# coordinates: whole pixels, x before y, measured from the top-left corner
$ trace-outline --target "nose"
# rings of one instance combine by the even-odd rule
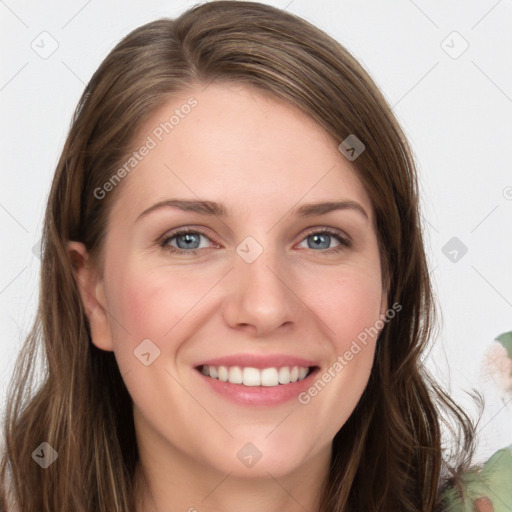
[[[275,251],[265,250],[251,263],[236,255],[233,269],[229,274],[229,281],[225,284],[227,292],[223,309],[224,319],[229,326],[236,329],[243,329],[258,337],[268,336],[278,329],[290,328],[303,313],[304,308],[299,297],[299,291],[293,287],[293,276],[290,269]]]

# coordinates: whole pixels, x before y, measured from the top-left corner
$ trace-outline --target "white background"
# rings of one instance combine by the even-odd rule
[[[480,425],[478,455],[481,460],[512,441],[512,403],[482,371],[485,352],[498,334],[512,329],[512,177],[510,157],[512,142],[512,2],[504,0],[458,1],[451,2],[416,0],[378,1],[277,0],[265,2],[306,18],[342,43],[369,72],[383,92],[410,141],[419,167],[427,250],[442,317],[438,335],[428,359],[428,366],[461,403],[473,411],[464,391],[475,387],[485,393],[486,409]],[[40,264],[32,249],[40,239],[41,225],[50,182],[69,127],[72,112],[87,81],[113,46],[132,29],[160,17],[175,17],[197,2],[146,0],[142,2],[85,0],[34,2],[8,0],[0,1],[1,68],[0,73],[0,233],[1,239],[0,264],[0,391],[3,402],[14,360],[33,319],[37,301]],[[454,263],[441,250],[455,236],[467,247],[468,253]],[[50,49],[53,38],[59,46],[46,60],[33,50],[31,44]]]

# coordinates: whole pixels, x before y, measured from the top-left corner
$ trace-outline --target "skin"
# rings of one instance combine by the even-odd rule
[[[244,85],[214,84],[180,93],[152,114],[138,129],[137,141],[141,142],[192,95],[199,102],[120,184],[108,223],[103,274],[88,266],[86,248],[79,242],[68,242],[69,255],[78,262],[77,277],[90,324],[92,342],[102,350],[113,351],[134,404],[134,417],[141,467],[150,485],[138,491],[139,510],[228,511],[317,511],[320,487],[327,474],[333,437],[353,411],[367,383],[373,360],[376,336],[305,406],[296,399],[271,407],[236,404],[213,392],[193,365],[200,360],[237,353],[264,354],[286,353],[317,361],[321,373],[331,366],[365,328],[372,326],[387,309],[371,202],[348,160],[338,151],[336,142],[319,124],[291,105]],[[156,202],[169,198],[206,199],[224,203],[230,215],[224,219],[170,208],[158,209],[136,221],[139,214]],[[204,230],[198,255],[178,255],[165,250],[154,240],[181,226]],[[307,202],[354,200],[366,210],[368,219],[351,208],[304,219],[291,214],[291,210]],[[325,251],[341,245],[333,236],[317,247],[311,233],[328,226],[351,240],[353,245],[329,254]],[[235,248],[249,235],[261,245],[263,253],[251,264],[240,257]],[[143,339],[149,339],[162,351],[148,367],[133,355]],[[252,442],[263,455],[251,468],[241,463],[236,454],[247,442]],[[176,238],[167,245],[178,247]]]

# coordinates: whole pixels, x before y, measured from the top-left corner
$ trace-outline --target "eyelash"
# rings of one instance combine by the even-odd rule
[[[181,235],[188,234],[197,234],[205,236],[206,238],[210,239],[208,235],[200,230],[195,230],[187,228],[182,228],[169,233],[159,242],[159,246],[164,250],[176,254],[197,255],[202,249],[197,249],[187,250],[181,249],[168,245],[171,240]],[[320,252],[320,254],[330,254],[339,252],[347,248],[353,247],[351,241],[342,237],[337,231],[329,228],[320,228],[322,229],[313,230],[305,234],[303,240],[311,235],[320,234],[327,234],[335,238],[340,243],[337,247],[313,252]]]

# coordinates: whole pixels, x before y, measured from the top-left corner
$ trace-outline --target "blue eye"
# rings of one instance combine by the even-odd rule
[[[192,255],[197,255],[200,250],[208,247],[199,248],[201,237],[210,240],[206,234],[200,231],[185,228],[172,232],[159,243],[160,247],[172,253]],[[312,239],[312,243],[308,243],[308,248],[319,248],[323,250],[314,252],[329,253],[338,252],[344,249],[351,247],[352,243],[346,238],[342,237],[338,231],[327,228],[314,230],[304,236],[303,240]],[[325,245],[329,246],[331,237],[340,243],[334,248],[325,247]],[[176,242],[177,246],[169,244],[174,241]]]
[[[347,239],[341,236],[337,231],[326,228],[319,231],[314,231],[305,236],[305,240],[309,238],[313,240],[308,246],[310,248],[318,247],[321,249],[325,249],[323,252],[331,253],[340,251],[346,248],[351,247],[351,242]],[[336,239],[339,243],[339,245],[333,248],[325,247],[325,245],[329,246],[332,238]]]
[[[173,233],[162,241],[160,245],[165,249],[175,253],[197,254],[199,249],[197,246],[200,242],[200,237],[202,236],[208,238],[205,234],[198,231],[183,229],[184,230],[179,230]],[[175,239],[178,246],[178,248],[168,244]]]

